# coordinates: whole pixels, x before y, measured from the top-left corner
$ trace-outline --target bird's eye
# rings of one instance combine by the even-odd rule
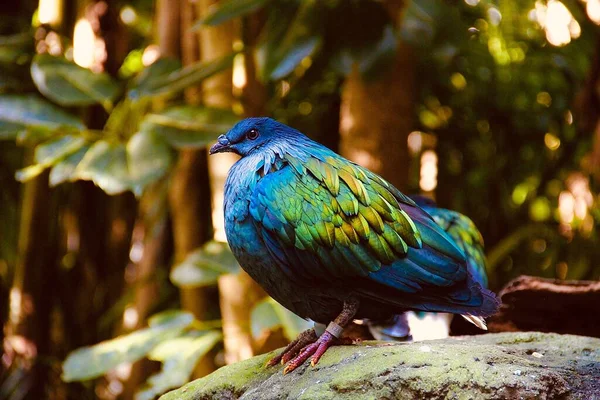
[[[251,129],[247,132],[246,137],[251,140],[256,140],[254,139],[258,138],[259,134],[258,130],[253,128],[254,129]]]

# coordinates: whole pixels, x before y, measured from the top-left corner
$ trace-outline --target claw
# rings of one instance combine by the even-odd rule
[[[278,355],[269,360],[266,365],[269,367],[275,366],[277,363],[285,364],[291,359],[299,353],[303,348],[317,340],[317,336],[313,328],[311,328],[299,334],[299,335],[294,341],[290,342],[282,352]]]
[[[279,356],[274,357],[267,362],[266,365],[267,367],[271,367],[276,365],[280,361],[281,357],[281,355],[277,355]]]
[[[298,356],[297,356],[288,363],[283,372],[285,374],[293,371],[305,362],[308,358],[312,356],[311,362],[311,366],[315,366],[326,351],[330,346],[334,345],[337,339],[327,331],[317,340],[317,341],[303,348]]]
[[[342,310],[335,320],[331,322],[323,334],[318,339],[314,329],[310,329],[300,334],[297,339],[289,344],[283,352],[283,353],[269,361],[268,365],[274,365],[278,362],[287,363],[283,371],[284,375],[294,370],[304,363],[308,358],[312,356],[311,363],[313,367],[317,364],[322,356],[330,346],[338,344],[344,344],[347,340],[340,340],[335,336],[340,336],[345,326],[349,323],[356,313],[360,303],[356,298],[351,297],[344,301]]]

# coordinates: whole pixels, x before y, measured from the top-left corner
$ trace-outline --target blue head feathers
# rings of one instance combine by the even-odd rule
[[[233,152],[243,157],[258,149],[263,147],[275,141],[279,141],[289,139],[294,140],[307,138],[302,133],[292,128],[267,117],[259,117],[245,119],[239,122],[225,134],[219,136],[218,141],[210,150],[210,154],[222,152]]]

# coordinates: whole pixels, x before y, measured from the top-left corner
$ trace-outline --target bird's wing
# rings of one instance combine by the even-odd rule
[[[464,255],[431,217],[395,188],[376,175],[344,159],[331,156],[302,160],[286,155],[287,164],[277,171],[270,172],[258,182],[250,200],[250,213],[271,254],[285,272],[294,279],[326,281],[337,278],[364,277],[401,291],[414,293],[421,290],[423,286],[450,286],[457,280],[465,280]],[[436,254],[443,254],[443,259],[436,258]]]
[[[438,225],[444,229],[455,242],[464,251],[467,261],[469,270],[473,276],[482,286],[487,287],[488,280],[486,270],[486,262],[483,238],[476,226],[470,218],[458,212],[446,209],[434,207],[423,207],[433,218]]]

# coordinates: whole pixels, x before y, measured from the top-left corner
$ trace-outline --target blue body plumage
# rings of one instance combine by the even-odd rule
[[[473,222],[466,216],[455,211],[437,207],[434,201],[424,196],[415,195],[410,198],[431,216],[442,229],[447,232],[457,245],[464,252],[469,273],[483,288],[487,287],[488,281],[486,269],[486,262],[483,245],[483,238]],[[410,340],[411,332],[409,320],[403,313],[385,321],[367,321],[370,331],[374,337],[380,340],[394,340],[401,341]],[[425,313],[420,312],[415,315],[420,319],[427,317]],[[443,329],[440,330],[439,337],[445,337]],[[435,337],[431,331],[427,337]],[[451,320],[447,320],[448,325]],[[449,326],[445,327],[449,331]]]
[[[225,188],[225,226],[228,242],[240,265],[274,298],[297,315],[325,324],[331,321],[346,321],[340,314],[347,304],[352,304],[351,318],[385,319],[404,310],[440,311],[484,317],[493,314],[499,305],[495,295],[483,288],[469,273],[464,251],[425,211],[379,176],[349,161],[291,128],[268,118],[251,118],[239,122],[211,148],[211,154],[229,150],[243,157],[230,169]]]

